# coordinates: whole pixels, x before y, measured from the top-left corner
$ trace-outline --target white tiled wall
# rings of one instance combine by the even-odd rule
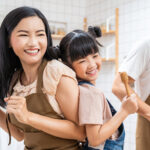
[[[48,20],[66,22],[67,24],[68,29],[67,31],[78,28],[82,29],[83,27],[83,19],[85,15],[86,1],[86,0],[47,0],[8,0],[0,0],[0,21],[1,23],[2,18],[11,10],[19,6],[32,6],[37,8],[41,10]]]
[[[123,59],[135,44],[137,40],[141,40],[144,38],[149,37],[150,31],[150,0],[41,0],[0,0],[0,22],[7,12],[19,6],[26,5],[35,7],[40,9],[49,20],[67,22],[67,29],[69,33],[72,29],[83,28],[83,17],[87,17],[89,25],[100,24],[104,22],[108,17],[115,13],[115,8],[119,7],[119,62],[121,63]],[[108,62],[104,62],[100,74],[97,84],[98,88],[99,87],[104,91],[105,95],[109,98],[116,109],[119,109],[120,103],[116,98],[111,92],[111,88],[115,73],[115,68],[114,63]],[[135,141],[136,115],[132,115],[125,120],[126,137],[125,142],[125,150],[135,150]],[[4,143],[4,140],[1,140],[1,136],[0,139],[0,150],[7,150],[7,145],[6,147],[7,141]],[[102,44],[104,43],[104,47],[108,45],[108,41],[101,40]],[[15,149],[13,146],[8,148],[11,150],[18,150],[18,148]],[[108,40],[114,39],[114,37],[108,37]],[[0,135],[4,137],[1,130]],[[17,143],[13,142],[14,146]]]

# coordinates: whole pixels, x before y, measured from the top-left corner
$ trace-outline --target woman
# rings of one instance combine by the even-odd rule
[[[15,9],[8,14],[3,21],[0,30],[0,89],[1,87],[0,96],[0,103],[4,108],[7,104],[7,115],[0,109],[0,119],[1,117],[0,127],[20,141],[24,139],[25,149],[34,149],[38,150],[45,149],[77,150],[79,149],[77,140],[83,140],[85,139],[84,129],[76,125],[78,121],[78,89],[77,82],[75,78],[75,73],[69,68],[60,62],[53,60],[53,55],[49,48],[52,47],[52,41],[49,27],[46,19],[40,11],[34,8],[26,7],[21,7]],[[64,120],[64,117],[70,121]],[[59,109],[58,105],[60,106],[61,110]],[[70,140],[75,138],[76,140]]]

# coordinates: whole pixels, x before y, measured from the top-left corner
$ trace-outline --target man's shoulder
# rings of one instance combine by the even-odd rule
[[[141,40],[137,42],[136,41],[136,45],[135,48],[139,50],[137,51],[149,51],[150,49],[150,38],[146,38]]]

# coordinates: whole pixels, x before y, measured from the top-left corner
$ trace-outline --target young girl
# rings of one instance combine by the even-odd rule
[[[125,100],[122,105],[119,111],[115,115],[115,111],[111,104],[107,101],[102,91],[95,87],[96,79],[98,78],[98,74],[101,68],[101,58],[99,54],[99,50],[97,44],[97,42],[94,37],[102,36],[99,28],[95,27],[94,28],[90,27],[90,34],[80,30],[75,30],[67,34],[62,40],[59,47],[55,51],[56,55],[61,58],[63,62],[73,69],[76,73],[77,77],[80,87],[80,91],[79,114],[79,121],[80,125],[85,125],[86,130],[86,134],[89,142],[89,148],[86,143],[84,149],[92,149],[91,147],[102,150],[102,149],[107,150],[123,150],[124,138],[125,135],[122,123],[125,118],[130,114],[134,113],[138,110],[136,99],[133,95]]]

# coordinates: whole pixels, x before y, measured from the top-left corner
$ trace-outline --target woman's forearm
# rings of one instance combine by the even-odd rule
[[[29,112],[30,114],[27,120],[26,124],[27,124],[35,128],[43,131],[54,136],[60,137],[61,138],[70,139],[74,139],[82,141],[85,139],[85,132],[84,127],[79,126],[72,122],[67,120],[55,119],[43,116],[30,112]]]
[[[8,122],[9,127],[11,134],[16,140],[20,141],[24,139],[24,134],[11,124]],[[4,112],[0,109],[0,127],[5,131],[8,133],[8,129],[6,123],[6,113]]]

